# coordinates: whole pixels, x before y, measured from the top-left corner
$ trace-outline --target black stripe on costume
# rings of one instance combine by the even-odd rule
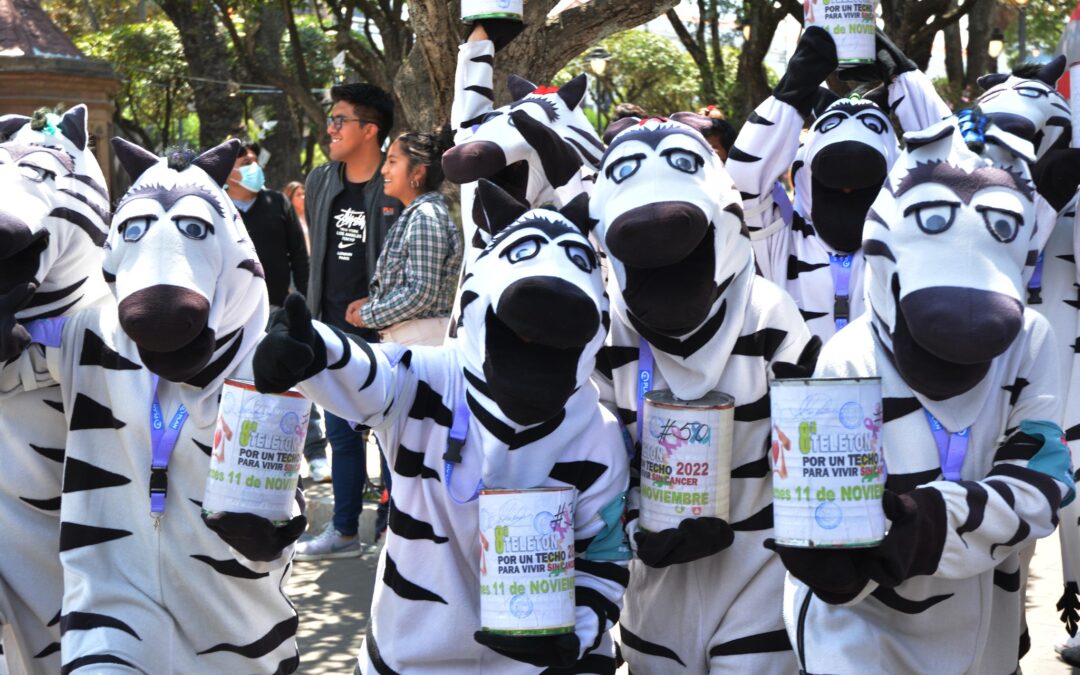
[[[731,354],[736,355],[762,357],[767,361],[771,361],[789,333],[785,330],[774,328],[765,328],[755,332],[738,337],[732,348]]]
[[[1021,577],[1019,569],[1011,573],[1004,572],[999,569],[994,569],[993,584],[1005,591],[1013,593],[1018,592],[1020,588]]]
[[[227,350],[220,356],[209,364],[194,376],[185,381],[186,383],[199,388],[205,388],[222,374],[232,363],[241,346],[243,339],[243,329],[240,329],[237,336]]]
[[[46,405],[60,413],[64,413],[64,408],[63,403],[59,401],[46,400],[43,401]]]
[[[615,371],[639,359],[640,347],[616,346],[602,346],[599,351],[596,360],[596,368],[606,379],[612,380]]]
[[[298,616],[292,616],[280,622],[271,628],[265,635],[250,643],[243,645],[236,645],[228,643],[222,643],[197,653],[201,655],[220,652],[231,652],[252,659],[261,658],[272,652],[286,641],[295,637],[298,625]]]
[[[595,147],[598,151],[602,152],[606,149],[602,142],[595,137],[595,134],[584,129],[571,125],[567,125],[570,130],[578,134],[583,139]]]
[[[588,653],[573,665],[566,668],[556,668],[552,667],[541,671],[540,675],[615,675],[617,668],[616,660],[612,657],[596,653]]]
[[[61,522],[60,533],[60,543],[59,552],[63,552],[86,546],[101,544],[132,535],[132,532],[118,529],[99,527],[70,522]]]
[[[727,159],[737,161],[748,163],[752,163],[760,161],[761,158],[750,154],[737,147],[733,146],[730,151]]]
[[[509,450],[514,450],[545,438],[562,424],[566,413],[565,408],[561,409],[554,417],[541,424],[516,432],[510,426],[498,419],[467,393],[466,400],[470,410],[479,423],[501,442],[507,444]],[[450,421],[443,426],[450,427]]]
[[[565,137],[563,140],[573,146],[581,156],[584,162],[594,167],[598,167],[600,163],[600,159],[595,156],[578,141],[571,137]],[[549,182],[551,179],[549,176]]]
[[[886,397],[882,399],[883,417],[883,423],[887,423],[896,420],[921,409],[922,405],[915,397],[899,398],[894,398]]]
[[[712,647],[709,651],[709,657],[716,657],[731,656],[771,652],[779,652],[792,650],[792,646],[786,630],[782,629],[735,639]]]
[[[477,56],[470,59],[470,61],[478,63],[484,63],[490,66],[493,66],[493,57],[487,53],[483,55]]]
[[[829,267],[829,263],[809,263],[801,260],[794,254],[790,254],[787,263],[786,275],[788,280],[794,280],[802,274],[812,272],[818,269]]]
[[[193,553],[190,557],[206,564],[212,568],[218,573],[226,576],[244,579],[257,579],[269,576],[267,572],[258,573],[252,570],[243,565],[234,559],[217,560],[205,555],[194,555]]]
[[[113,664],[117,665],[128,666],[137,672],[138,670],[134,664],[115,656],[107,654],[98,654],[79,657],[63,665],[60,672],[61,675],[67,675],[80,668],[91,665],[98,664]]]
[[[963,535],[974,531],[982,524],[988,499],[988,494],[985,489],[980,483],[972,481],[961,481],[957,483],[966,490],[966,502],[968,513],[966,521],[955,531],[962,541]]]
[[[990,548],[989,553],[992,558],[997,547],[1001,546],[1006,547],[1012,547],[1024,540],[1030,535],[1030,526],[1024,518],[1019,518],[1017,529],[1013,536],[1007,541],[993,544]]]
[[[902,494],[912,490],[919,486],[937,479],[941,476],[941,471],[939,467],[931,470],[909,473],[888,474],[886,478],[886,489],[898,494]]]
[[[628,647],[643,654],[669,659],[676,662],[685,668],[686,665],[676,652],[665,646],[650,642],[638,636],[626,628],[626,625],[620,625],[620,630],[621,642],[624,647]]]
[[[989,472],[988,477],[997,476],[1005,476],[1022,481],[1038,489],[1053,509],[1057,509],[1061,501],[1061,494],[1056,481],[1048,475],[1028,468],[1010,464],[998,464]]]
[[[760,459],[747,463],[735,468],[731,472],[731,478],[736,479],[763,478],[767,476],[770,470],[770,466],[768,454],[766,452]]]
[[[32,657],[35,659],[42,659],[60,651],[61,647],[60,642],[52,642]],[[2,655],[2,651],[0,651],[0,655]]]
[[[87,328],[84,332],[82,348],[79,359],[79,366],[97,366],[111,370],[141,370],[141,366],[124,357],[106,345],[102,338]]]
[[[731,529],[735,531],[761,531],[773,528],[773,503],[769,504],[756,513],[745,519],[740,521],[731,523]]]
[[[64,448],[50,448],[28,444],[31,449],[43,457],[47,459],[58,463],[63,462],[65,456],[65,452]]]
[[[95,179],[87,175],[81,174],[71,174],[70,177],[86,185],[95,191],[104,199],[108,201],[109,197],[105,188]]]
[[[883,227],[887,230],[891,229],[887,222],[872,208],[867,211],[867,220],[872,221],[878,224]]]
[[[800,314],[804,321],[808,322],[818,318],[828,316],[828,312],[818,312],[800,309],[799,310]]]
[[[577,571],[595,577],[615,582],[624,587],[628,586],[630,578],[630,574],[627,567],[615,563],[594,561],[579,557],[575,559],[575,567]]]
[[[45,511],[59,511],[61,504],[61,496],[44,499],[33,499],[25,497],[20,497],[20,500],[35,508]]]
[[[462,372],[469,384],[476,391],[486,397],[493,400],[493,396],[487,383],[482,379],[473,373],[467,368],[462,368]]]
[[[73,190],[65,188],[59,188],[57,191],[72,197],[81,202],[93,211],[95,215],[101,219],[103,225],[109,222],[111,215],[106,209],[92,202],[87,196]]]
[[[478,85],[472,85],[465,87],[465,90],[474,92],[494,102],[494,91],[490,88]]]
[[[200,442],[194,439],[192,439],[193,442],[201,452],[208,456],[212,455],[212,447],[209,445]]]
[[[636,424],[637,418],[637,412],[634,410],[617,406],[616,411],[618,417],[621,423],[627,426]]]
[[[890,247],[885,243],[876,239],[866,239],[863,244],[863,250],[864,256],[878,256],[883,257],[895,263],[896,258]]]
[[[475,291],[467,290],[462,292],[459,302],[459,313],[464,314],[465,310],[471,303],[479,298],[479,296]]]
[[[992,480],[984,481],[986,486],[994,490],[1006,503],[1011,510],[1015,505],[1015,497],[1012,492],[1010,487],[1000,481]]]
[[[365,636],[365,646],[370,660],[375,668],[377,675],[402,675],[387,665],[383,659],[373,634],[371,623],[369,620]]]
[[[590,489],[600,477],[608,470],[606,465],[588,460],[565,462],[555,463],[548,477],[573,486],[577,489],[579,494],[583,493]]]
[[[300,661],[299,653],[297,653],[292,656],[281,661],[272,675],[289,675],[292,673],[296,672],[299,667]]]
[[[769,394],[767,391],[764,395],[756,401],[742,405],[736,405],[734,409],[734,420],[737,422],[750,422],[768,419],[771,415]]]
[[[132,481],[124,476],[101,468],[89,463],[73,458],[68,458],[65,464],[63,479],[63,495],[81,491],[115,487],[128,484]]]
[[[247,271],[257,278],[261,278],[265,279],[265,273],[263,267],[259,261],[252,259],[247,259],[240,262],[237,266],[238,269],[242,269]]]
[[[441,426],[448,428],[453,424],[453,413],[442,401],[441,396],[432,389],[428,383],[423,380],[418,380],[414,401],[408,413],[408,417],[419,420],[432,419]]]
[[[72,612],[66,614],[62,614],[60,618],[60,634],[64,635],[70,631],[85,631],[100,628],[109,628],[119,630],[130,635],[141,642],[143,640],[130,625],[118,619],[104,614],[85,612]]]
[[[80,212],[64,207],[56,207],[49,213],[49,217],[55,217],[68,221],[84,231],[90,238],[95,245],[99,247],[103,246],[107,238],[107,234],[100,229],[92,220]]]
[[[759,115],[756,111],[752,111],[748,117],[746,121],[749,123],[766,126],[773,126],[775,123]]]
[[[583,586],[578,586],[574,589],[575,595],[575,605],[579,607],[587,607],[593,610],[599,618],[601,628],[605,621],[617,624],[620,614],[620,609],[618,605],[607,598],[597,590]]]
[[[424,464],[424,454],[409,449],[403,445],[399,445],[397,455],[394,462],[393,471],[399,475],[412,478],[418,477],[424,479],[430,478],[440,482],[439,473]]]
[[[391,496],[389,503],[388,527],[394,533],[406,539],[415,540],[428,540],[440,545],[449,541],[448,537],[436,535],[433,526],[429,523],[416,518],[400,510]]]
[[[56,317],[64,314],[81,301],[83,296],[81,295],[65,305],[48,310],[35,315],[22,317],[18,318],[21,323],[27,323],[31,321]]]
[[[441,596],[406,579],[400,574],[394,560],[387,554],[385,560],[384,572],[382,580],[387,587],[400,597],[407,600],[439,602],[443,604],[448,604]]]
[[[1073,426],[1066,430],[1065,435],[1066,441],[1069,442],[1080,440],[1080,424]],[[1078,339],[1078,343],[1080,343],[1080,339]]]
[[[1017,377],[1013,384],[1002,386],[1002,389],[1010,393],[1010,406],[1015,406],[1024,388],[1030,384],[1028,380],[1022,377]]]
[[[89,277],[83,277],[69,286],[55,291],[45,292],[35,292],[31,298],[22,309],[26,309],[44,306],[64,299],[69,296],[86,282]]]
[[[912,615],[919,614],[952,597],[952,593],[932,596],[923,600],[914,600],[901,596],[893,589],[882,586],[879,586],[871,595],[887,607],[902,613]]]

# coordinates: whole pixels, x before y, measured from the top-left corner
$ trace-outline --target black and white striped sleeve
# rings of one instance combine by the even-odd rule
[[[899,74],[889,86],[889,105],[893,107],[904,132],[913,132],[925,129],[951,115],[952,111],[937,92],[930,78],[922,71],[915,70]]]
[[[452,104],[451,123],[455,133],[455,142],[461,143],[467,140],[473,134],[472,127],[480,122],[483,116],[494,109],[493,70],[494,45],[489,39],[473,42],[467,42],[460,45],[455,79],[455,96]]]

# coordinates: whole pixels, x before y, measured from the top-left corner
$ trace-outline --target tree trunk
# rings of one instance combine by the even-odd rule
[[[158,0],[158,4],[177,28],[191,76],[214,81],[191,80],[194,102],[200,121],[200,145],[205,148],[218,144],[231,135],[243,132],[243,118],[241,101],[229,96],[228,86],[224,83],[233,79],[230,66],[231,60],[225,41],[218,31],[215,8],[210,0]]]
[[[789,13],[802,21],[802,3],[795,0],[786,0],[781,3],[752,1],[744,3],[745,18],[752,27],[749,38],[744,44],[739,57],[737,80],[741,85],[735,92],[729,114],[740,124],[756,106],[772,94],[767,80],[764,61],[779,23]]]
[[[977,5],[988,0],[962,0],[954,6],[951,0],[881,0],[882,12],[885,22],[885,32],[923,71],[928,67],[934,38],[938,32],[957,22]]]
[[[262,144],[271,157],[264,167],[267,186],[272,189],[279,189],[290,180],[296,179],[300,174],[299,158],[301,143],[299,123],[293,113],[289,97],[282,92],[259,97],[261,102],[269,112],[269,118],[278,123],[262,138]],[[282,6],[276,3],[268,3],[260,6],[256,18],[256,24],[250,32],[253,53],[259,64],[268,71],[285,72],[285,65],[280,52],[280,47],[287,23]]]
[[[955,23],[944,29],[945,57],[945,68],[948,81],[953,84],[961,83],[964,78],[964,51],[959,24]],[[954,9],[958,0],[952,0],[952,5]]]
[[[968,18],[968,28],[967,67],[964,80],[966,86],[975,86],[977,78],[989,72],[991,60],[988,53],[989,42],[997,14],[998,6],[998,0],[981,0],[971,11]]]

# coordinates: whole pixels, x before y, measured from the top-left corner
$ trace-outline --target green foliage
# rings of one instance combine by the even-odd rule
[[[966,86],[960,82],[956,83],[950,82],[946,77],[933,79],[933,84],[938,93],[947,104],[951,110],[957,111],[972,106],[981,93],[977,86]]]
[[[326,87],[334,80],[334,70],[332,62],[334,54],[334,31],[326,32],[321,29],[317,17],[310,15],[296,15],[295,17],[307,74],[311,87]],[[286,32],[281,47],[283,60],[290,74],[294,77],[298,77],[290,36]]]
[[[1078,0],[1030,0],[1026,12],[1026,38],[1028,57],[1036,53],[1045,56],[1054,55],[1064,28]],[[1019,50],[1018,14],[1016,9],[1007,2],[1003,2],[999,12],[1012,12],[1005,33],[1005,55],[1007,64],[1015,64],[1020,57]]]

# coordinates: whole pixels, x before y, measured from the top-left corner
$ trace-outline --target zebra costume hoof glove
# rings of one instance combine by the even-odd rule
[[[819,86],[838,66],[836,48],[832,38],[826,30],[816,26],[810,26],[803,34],[794,53],[789,61],[784,75],[773,91],[773,96],[797,109],[805,117],[809,112],[810,106]]]
[[[734,540],[734,532],[728,523],[722,519],[705,517],[681,521],[678,527],[655,533],[647,533],[639,530],[634,535],[639,559],[649,567],[659,568],[692,562],[718,553],[731,546]]]
[[[286,299],[284,309],[276,314],[267,334],[257,348],[253,360],[256,389],[264,393],[281,393],[325,369],[327,364],[326,349],[321,337],[315,332],[311,322],[311,315],[302,295],[292,294]]]
[[[510,19],[495,19],[490,18],[477,21],[476,24],[481,25],[497,51],[502,49],[524,30],[525,24],[521,21]],[[466,38],[471,34],[475,24],[468,24],[465,34]]]
[[[1044,197],[1056,211],[1061,211],[1073,197],[1080,186],[1080,149],[1072,148],[1050,150],[1032,166],[1032,174],[1038,193]]]
[[[7,360],[14,358],[23,352],[29,344],[31,340],[29,333],[17,320],[15,314],[30,301],[37,287],[35,283],[23,283],[17,285],[5,295],[0,297],[0,359]]]
[[[844,604],[855,599],[871,579],[865,570],[874,549],[858,549],[798,548],[776,544],[774,539],[767,539],[764,543],[765,548],[775,551],[790,574],[809,587],[815,596],[830,604]]]
[[[875,553],[865,568],[869,577],[884,587],[894,588],[913,576],[933,574],[937,569],[945,543],[947,523],[945,502],[940,492],[932,488],[920,488],[901,495],[887,490],[883,497],[883,505],[886,517],[891,521],[890,529],[884,541],[875,549]]]
[[[268,519],[249,513],[224,512],[208,516],[204,514],[203,519],[209,529],[213,531],[230,546],[250,560],[268,562],[276,560],[287,547],[297,540],[307,527],[307,518],[300,514],[278,527]]]
[[[514,636],[489,633],[484,631],[476,631],[473,638],[479,643],[508,658],[539,667],[560,668],[569,667],[577,661],[580,649],[580,641],[575,633],[543,636]]]

